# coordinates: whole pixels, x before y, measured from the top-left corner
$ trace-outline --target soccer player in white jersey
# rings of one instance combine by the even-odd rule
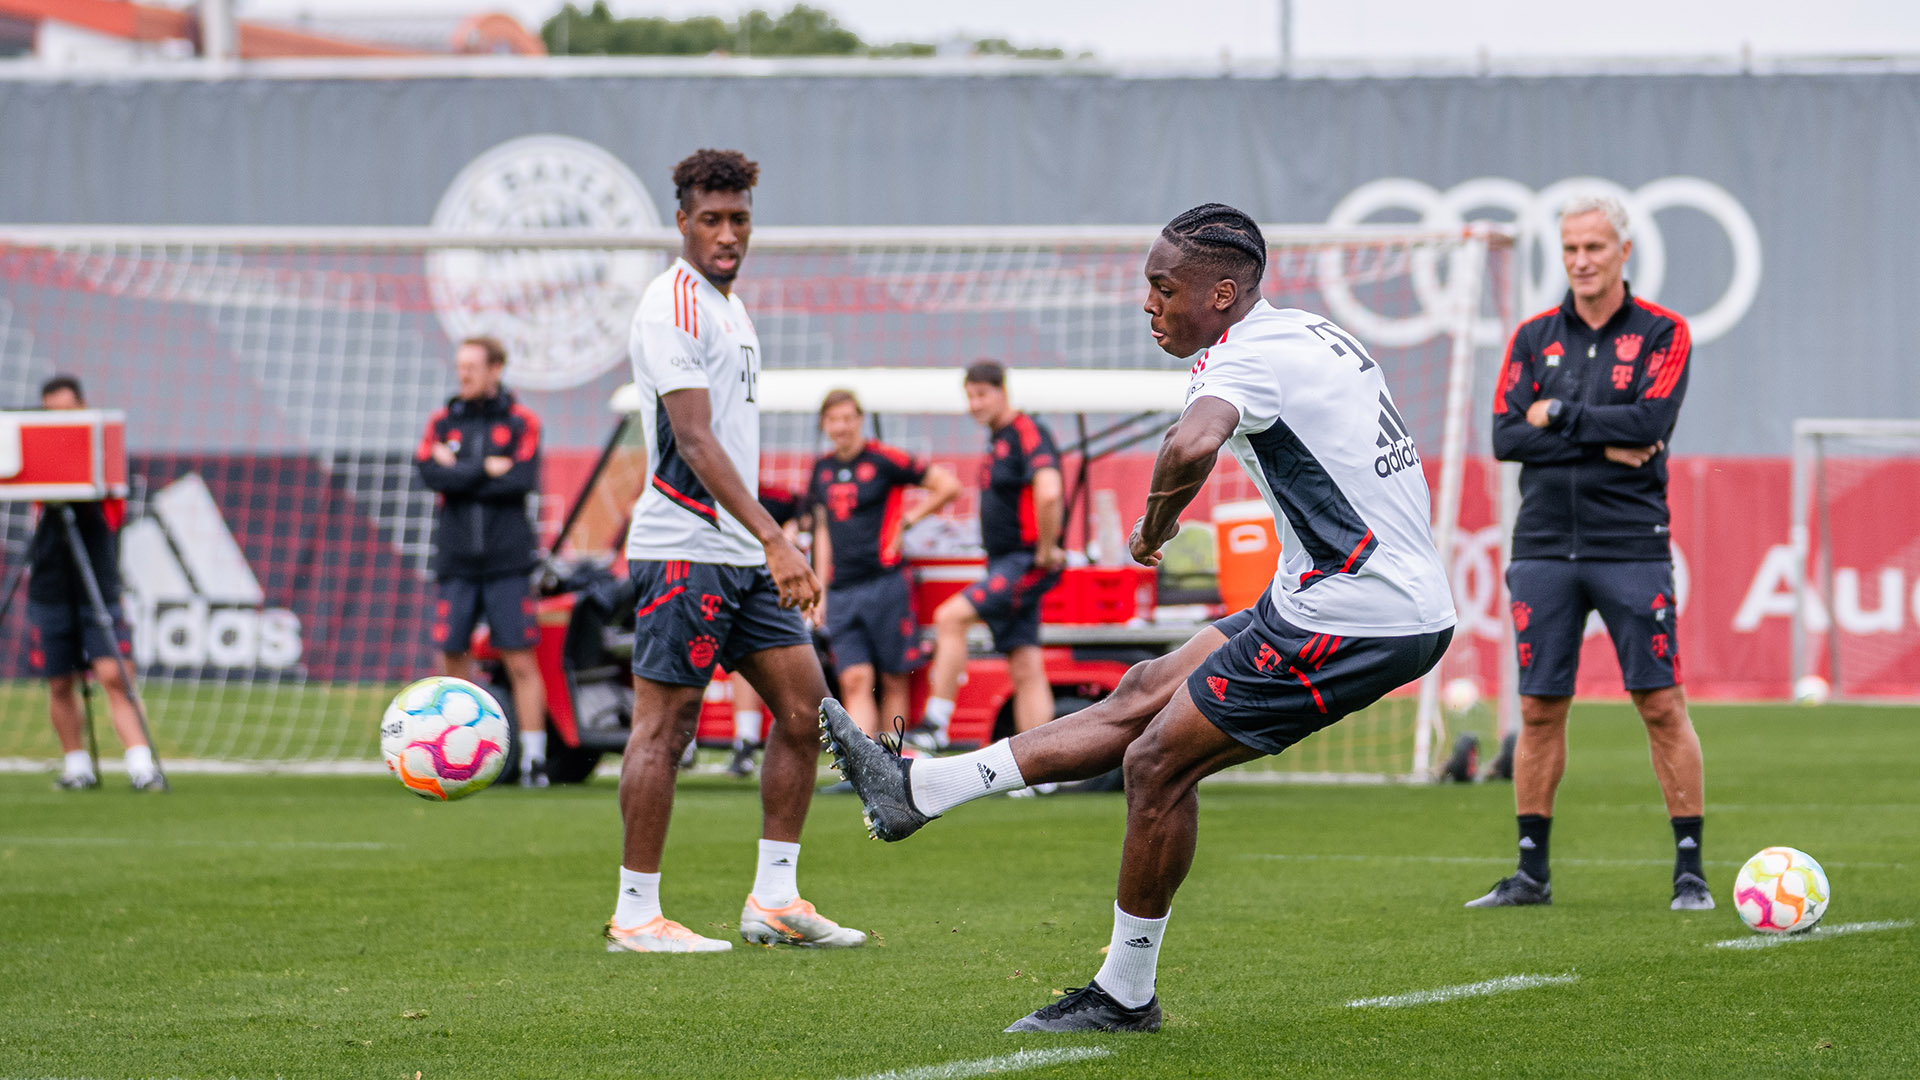
[[[1202,630],[1176,652],[1132,668],[1111,696],[1087,709],[971,754],[904,761],[860,734],[831,700],[820,711],[837,763],[862,797],[871,833],[895,841],[963,802],[1031,784],[1086,779],[1122,765],[1129,810],[1107,960],[1089,983],[1011,1025],[1007,1031],[1159,1030],[1156,965],[1174,893],[1188,872],[1196,847],[1198,780],[1226,767],[1277,752],[1425,674],[1443,655],[1456,622],[1448,582],[1431,538],[1429,494],[1409,437],[1378,366],[1352,337],[1320,315],[1272,308],[1258,294],[1267,249],[1256,223],[1230,206],[1207,204],[1174,218],[1152,247],[1145,268],[1152,336],[1165,352],[1194,360],[1185,409],[1159,449],[1144,512],[1129,542],[1135,561],[1152,566],[1225,447],[1235,455],[1269,506],[1282,542],[1280,565],[1269,591],[1253,606]]]
[[[694,736],[702,699],[716,665],[745,676],[773,712],[761,777],[763,820],[757,871],[741,915],[740,933],[749,943],[851,948],[863,944],[866,935],[825,918],[797,894],[796,869],[820,751],[813,717],[828,688],[799,610],[814,606],[822,590],[805,559],[758,500],[759,419],[756,392],[760,349],[753,325],[732,287],[748,248],[757,165],[735,151],[699,150],[673,170],[683,253],[644,293],[631,329],[630,350],[648,456],[648,484],[634,511],[625,551],[638,597],[632,670],[635,676],[634,716],[619,781],[624,844],[616,911],[606,930],[609,951],[710,952],[730,950],[731,941],[701,936],[662,914],[661,859],[674,797],[676,764]]]

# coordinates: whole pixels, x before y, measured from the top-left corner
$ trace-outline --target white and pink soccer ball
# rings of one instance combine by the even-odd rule
[[[399,692],[385,712],[381,729],[381,750],[390,772],[409,790],[426,799],[451,802],[489,787],[504,767],[511,733],[499,704],[480,686],[454,677],[438,676],[417,681]]]
[[[1791,933],[1809,931],[1818,923],[1828,905],[1830,894],[1828,879],[1817,861],[1802,851],[1788,847],[1768,847],[1751,857],[1740,870],[1735,885],[1735,906],[1742,920],[1753,930],[1768,933]]]

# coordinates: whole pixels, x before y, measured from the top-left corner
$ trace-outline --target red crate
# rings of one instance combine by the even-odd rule
[[[1150,610],[1154,603],[1156,576],[1154,569],[1142,567],[1079,567],[1063,570],[1059,583],[1042,599],[1041,616],[1043,623],[1068,624],[1124,624]]]

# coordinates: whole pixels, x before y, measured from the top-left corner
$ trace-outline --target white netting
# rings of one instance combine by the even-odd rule
[[[678,238],[654,233],[602,248],[574,240],[437,239],[429,235],[258,230],[232,234],[96,229],[75,233],[0,227],[0,403],[31,405],[40,382],[57,371],[79,373],[97,404],[126,410],[135,483],[128,516],[136,540],[123,555],[137,651],[163,753],[244,761],[373,758],[379,706],[395,684],[436,669],[424,632],[433,499],[418,483],[410,459],[426,417],[451,394],[451,336],[492,331],[509,345],[508,382],[544,420],[546,466],[539,515],[549,535],[570,505],[613,421],[605,403],[624,380],[627,314]],[[1154,230],[970,230],[787,232],[761,229],[738,290],[756,324],[768,368],[960,366],[986,356],[1020,367],[1182,370],[1145,333],[1140,266]],[[1406,232],[1276,229],[1264,292],[1277,305],[1428,321],[1426,337],[1371,347],[1429,464],[1442,457],[1453,341],[1447,328],[1474,323],[1467,305],[1434,312],[1432,270],[1474,253],[1479,318],[1508,321],[1509,252],[1456,234]],[[0,704],[0,757],[52,755],[43,689],[27,676],[20,605],[0,629],[13,662]],[[1348,725],[1338,756],[1294,759],[1315,771],[1401,773],[1411,759],[1411,709]],[[974,477],[984,436],[965,417],[881,417],[884,437]],[[806,415],[767,416],[762,483],[797,488],[821,442]],[[1114,491],[1123,517],[1137,509],[1152,442],[1095,464],[1089,487]],[[195,568],[182,538],[195,528],[231,532],[257,588],[233,592],[234,569]],[[18,564],[33,525],[30,507],[0,506],[8,564]],[[1190,514],[1203,520],[1214,503],[1253,495],[1236,468],[1226,467]],[[1490,676],[1491,654],[1469,634],[1450,666]],[[1044,414],[1064,449],[1077,439],[1077,416]],[[974,512],[970,493],[950,513],[961,519]],[[1491,379],[1477,378],[1470,401],[1480,403]],[[1086,416],[1089,431],[1118,418]],[[1467,513],[1484,500],[1470,483]]]
[[[1812,674],[1826,680],[1833,696],[1856,698],[1910,697],[1916,662],[1920,662],[1920,506],[1902,495],[1920,482],[1920,421],[1802,420],[1796,422],[1794,532],[1806,585],[1794,623],[1795,678]]]

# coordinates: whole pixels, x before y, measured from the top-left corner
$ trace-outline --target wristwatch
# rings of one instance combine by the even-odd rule
[[[1564,411],[1564,402],[1559,399],[1550,399],[1547,404],[1546,413],[1547,427],[1551,428],[1558,424]]]

